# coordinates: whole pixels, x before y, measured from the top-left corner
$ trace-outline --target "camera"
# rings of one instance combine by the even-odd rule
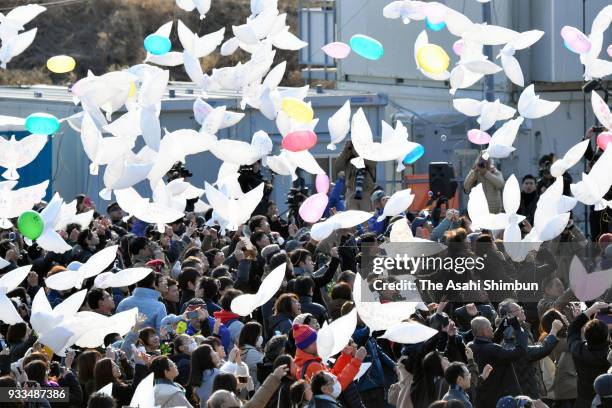
[[[176,162],[167,173],[166,173],[169,180],[170,181],[180,178],[188,178],[193,176],[193,173],[188,170],[182,162]]]
[[[363,169],[357,169],[355,177],[355,192],[354,197],[357,201],[363,199],[363,189],[365,178],[365,168],[361,168]]]
[[[289,191],[285,204],[287,204],[289,208],[297,211],[302,203],[305,201],[308,196],[309,191],[308,187],[292,187]]]

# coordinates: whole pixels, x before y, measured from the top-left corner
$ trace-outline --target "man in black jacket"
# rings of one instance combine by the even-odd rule
[[[578,393],[574,408],[589,408],[595,395],[594,385],[594,380],[601,374],[606,373],[610,365],[607,359],[609,342],[608,335],[608,328],[605,323],[597,319],[589,320],[602,309],[607,309],[609,304],[602,302],[596,302],[583,313],[577,316],[568,329],[568,348],[572,355],[578,377],[577,384],[577,391]],[[582,340],[581,332],[584,326],[584,340]]]
[[[479,316],[473,319],[471,325],[475,340],[468,345],[472,350],[480,372],[488,363],[494,368],[488,378],[480,385],[476,391],[477,396],[474,404],[476,408],[486,408],[495,407],[498,400],[502,397],[508,395],[521,395],[521,389],[514,368],[512,364],[527,355],[527,335],[516,317],[503,319],[497,330],[498,334],[511,327],[516,331],[516,344],[514,348],[505,348],[493,342],[494,333],[491,323],[484,317]]]

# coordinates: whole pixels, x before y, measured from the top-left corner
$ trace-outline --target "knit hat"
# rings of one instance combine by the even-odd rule
[[[317,332],[308,325],[298,324],[293,324],[293,336],[295,341],[296,347],[302,350],[306,349],[311,344],[316,341],[317,337]]]
[[[594,388],[597,394],[601,397],[612,397],[612,374],[602,374],[597,377],[594,382]]]
[[[164,261],[158,259],[154,259],[147,262],[146,265],[147,266],[151,268],[155,271],[157,272],[161,272],[162,269],[165,265]]]
[[[370,199],[372,203],[376,202],[376,201],[380,200],[385,196],[385,192],[381,190],[375,190],[371,195]]]

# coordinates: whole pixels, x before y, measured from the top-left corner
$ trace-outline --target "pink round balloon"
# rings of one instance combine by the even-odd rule
[[[479,145],[489,144],[491,137],[487,132],[482,131],[478,129],[472,129],[468,131],[467,135],[470,142]]]
[[[321,48],[325,54],[332,58],[341,59],[346,58],[350,54],[351,50],[350,46],[342,42],[333,42],[326,45]]]
[[[575,53],[582,54],[590,51],[591,47],[591,43],[586,35],[576,28],[571,26],[564,26],[561,30],[561,35],[565,42],[566,47],[571,51]]]
[[[605,150],[608,145],[608,143],[612,143],[612,132],[607,131],[609,132],[603,132],[598,135],[597,140],[597,145],[600,149]]]
[[[317,193],[320,193],[327,194],[329,190],[330,182],[329,177],[325,174],[318,174],[317,176],[316,174],[315,185]]]
[[[465,44],[463,39],[458,39],[460,40],[455,41],[452,47],[454,53],[458,56],[460,56],[461,55]]]
[[[327,195],[323,193],[317,193],[307,198],[301,205],[298,212],[301,218],[305,221],[309,223],[316,223],[322,216],[327,206],[329,200]]]
[[[300,151],[307,150],[316,145],[317,141],[317,136],[313,131],[309,130],[300,130],[289,133],[285,136],[282,141],[282,147],[287,150],[294,152],[298,152]]]
[[[612,44],[608,46],[607,51],[608,56],[612,58]]]

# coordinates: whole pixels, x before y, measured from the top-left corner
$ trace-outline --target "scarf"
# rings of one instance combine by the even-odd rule
[[[214,311],[214,315],[215,319],[219,319],[224,324],[230,320],[239,319],[241,316],[235,313],[229,311],[223,310],[215,312]]]

